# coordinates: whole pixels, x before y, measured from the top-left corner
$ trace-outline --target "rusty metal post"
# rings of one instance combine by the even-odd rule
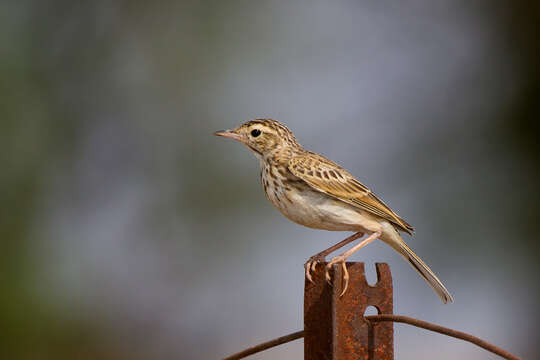
[[[304,360],[393,360],[393,322],[370,323],[364,319],[364,313],[367,307],[371,305],[377,308],[379,314],[393,314],[393,293],[391,273],[387,263],[376,263],[377,277],[377,282],[373,287],[367,284],[363,263],[350,262],[346,265],[350,276],[349,285],[346,293],[341,297],[339,296],[342,290],[342,270],[340,266],[334,266],[333,287],[326,283],[324,273],[325,263],[319,265],[313,275],[314,284],[306,280],[305,284],[304,305]]]

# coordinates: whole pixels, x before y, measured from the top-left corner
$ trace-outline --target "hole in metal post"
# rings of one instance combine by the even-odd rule
[[[378,280],[375,264],[365,264],[365,276],[367,283],[371,286],[375,286]]]
[[[379,313],[378,309],[374,306],[368,306],[365,311],[364,314],[364,316],[376,315],[380,314]]]

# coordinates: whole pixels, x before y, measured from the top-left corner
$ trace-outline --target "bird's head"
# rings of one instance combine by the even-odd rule
[[[269,156],[283,150],[300,146],[293,134],[286,126],[275,120],[269,119],[257,119],[245,123],[233,130],[224,130],[215,132],[214,135],[232,138],[244,144],[257,155],[263,157]]]

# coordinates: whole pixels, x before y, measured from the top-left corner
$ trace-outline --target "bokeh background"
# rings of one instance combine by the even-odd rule
[[[537,2],[471,1],[213,1],[86,1],[3,1],[0,6],[0,197],[1,201],[0,302],[0,355],[8,359],[216,359],[302,327],[303,263],[310,256],[348,235],[303,228],[283,218],[265,199],[258,178],[258,162],[243,146],[211,135],[214,130],[230,128],[257,117],[271,117],[287,123],[303,145],[341,163],[418,229],[414,237],[405,240],[429,263],[455,296],[455,304],[444,305],[416,273],[383,243],[372,244],[352,258],[367,263],[369,280],[375,281],[374,261],[391,263],[395,286],[395,312],[431,321],[477,335],[527,359],[540,358],[538,343],[540,280],[539,192],[540,172],[540,8]],[[464,342],[396,324],[396,359],[491,359],[495,356]],[[303,359],[303,342],[297,341],[252,357],[256,359]]]

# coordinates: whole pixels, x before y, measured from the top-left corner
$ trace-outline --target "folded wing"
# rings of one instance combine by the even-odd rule
[[[288,168],[291,173],[304,181],[312,188],[358,208],[369,212],[388,220],[401,230],[410,234],[414,231],[413,227],[400,217],[379,199],[366,187],[354,178],[351,174],[341,167],[333,162],[315,153],[309,153],[309,155],[301,155],[294,157],[289,161]]]

